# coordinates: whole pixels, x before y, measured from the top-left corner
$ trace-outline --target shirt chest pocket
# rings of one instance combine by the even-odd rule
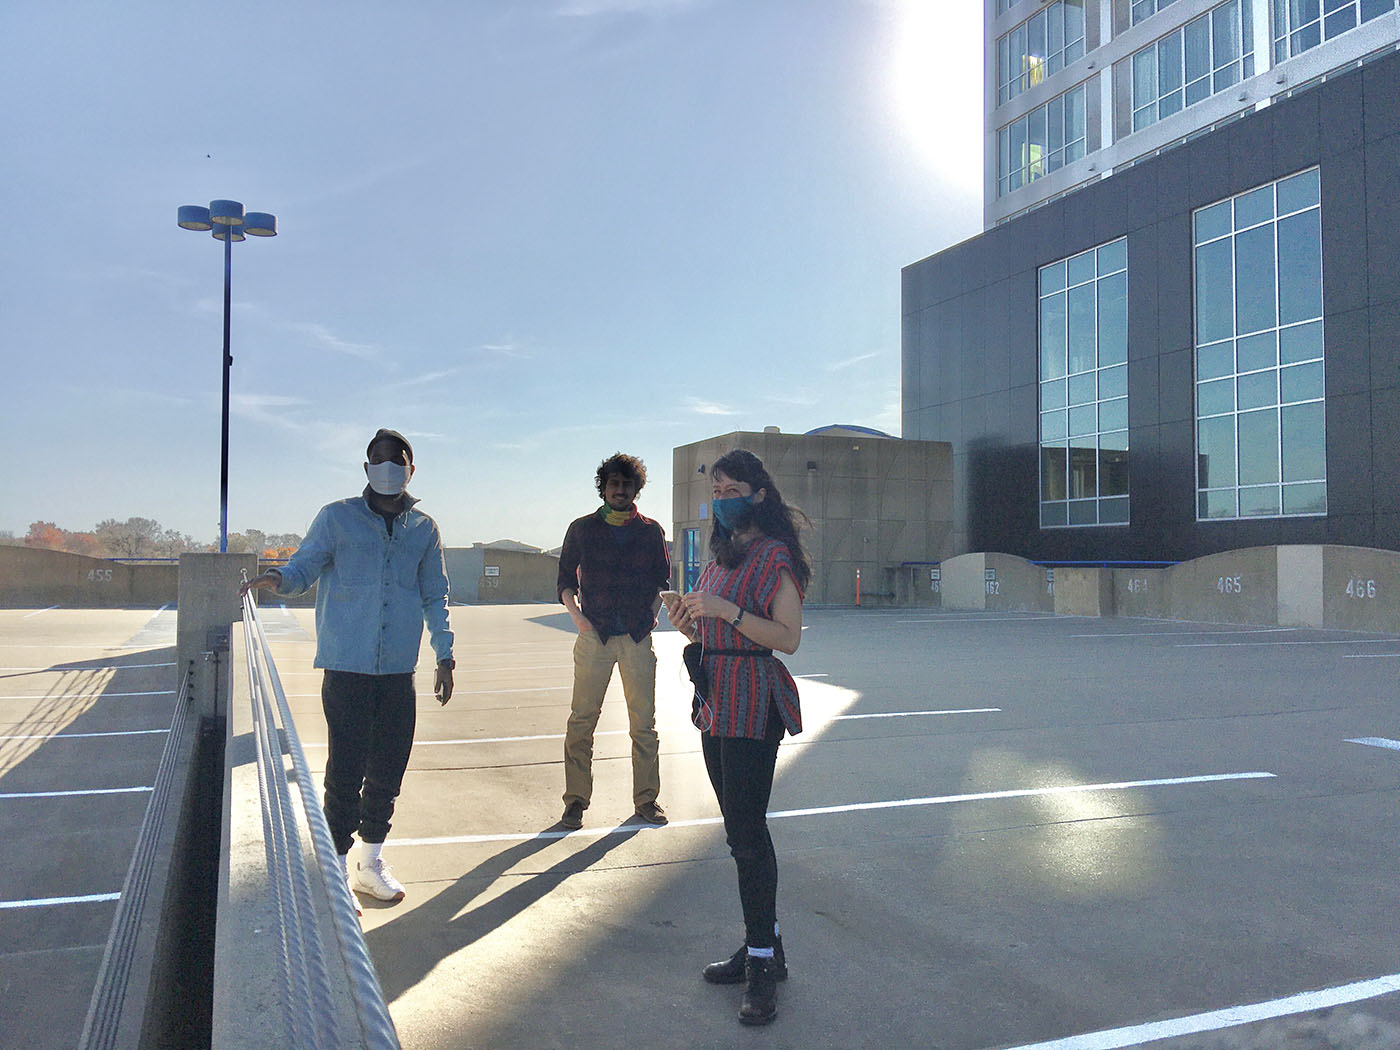
[[[361,543],[348,545],[337,551],[337,567],[343,583],[350,586],[367,586],[375,584],[379,581],[384,559],[383,548],[378,545]]]

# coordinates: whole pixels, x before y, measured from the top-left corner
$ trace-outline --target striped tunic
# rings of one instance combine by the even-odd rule
[[[775,656],[746,657],[706,654],[704,658],[710,681],[710,703],[715,713],[709,731],[712,736],[763,739],[771,703],[775,703],[788,732],[795,735],[802,731],[798,691],[790,672]],[[741,564],[731,571],[712,561],[705,567],[694,589],[719,595],[744,609],[747,614],[772,619],[772,605],[784,573],[796,582],[790,551],[783,542],[766,537],[751,543]],[[705,649],[761,649],[726,621],[715,617],[704,617],[699,622],[700,639]]]

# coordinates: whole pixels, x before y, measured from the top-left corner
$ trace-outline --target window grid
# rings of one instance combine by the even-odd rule
[[[1040,515],[1042,528],[1129,524],[1127,345],[1127,240],[1122,238],[1039,269],[1040,435]]]
[[[1273,13],[1274,61],[1281,62],[1320,45],[1324,39],[1329,40],[1360,25],[1395,9],[1397,0],[1274,0]]]
[[[1326,515],[1324,340],[1322,334],[1319,172],[1314,168],[1198,210],[1194,215],[1193,254],[1196,288],[1197,520],[1237,520],[1245,518]],[[1316,220],[1319,239],[1306,250],[1316,288],[1304,317],[1284,317],[1284,307],[1302,297],[1284,293],[1279,264],[1287,252],[1291,261],[1300,256],[1297,244],[1281,244],[1280,226],[1288,220],[1307,221]],[[1240,281],[1240,244],[1253,233],[1254,243],[1267,245],[1273,266],[1264,283],[1272,296],[1273,323],[1241,323],[1246,309],[1240,286],[1260,281]],[[1230,332],[1211,330],[1203,340],[1202,283],[1227,286],[1229,308]],[[1218,272],[1201,275],[1202,249],[1228,252],[1229,281]]]
[[[1086,136],[1085,89],[1082,83],[1001,129],[998,134],[998,196],[1003,196],[1084,156]]]
[[[1168,6],[1174,0],[1132,0],[1131,13],[1131,22],[1135,25]]]
[[[1133,131],[1141,130],[1254,75],[1252,0],[1228,0],[1131,56]]]
[[[998,106],[1024,92],[1083,56],[1085,45],[1084,0],[1054,0],[1041,11],[1000,37],[997,42]]]

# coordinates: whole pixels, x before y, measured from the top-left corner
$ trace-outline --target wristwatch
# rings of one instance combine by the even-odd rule
[[[732,627],[738,628],[745,614],[745,610],[741,607],[740,607],[736,616],[729,621]]]

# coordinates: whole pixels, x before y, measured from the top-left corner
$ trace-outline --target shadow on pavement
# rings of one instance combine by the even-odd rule
[[[460,915],[461,910],[513,867],[560,839],[557,834],[543,834],[516,844],[483,861],[426,904],[366,933],[365,940],[374,959],[395,961],[392,966],[380,966],[381,987],[390,1004],[418,983],[445,957],[468,946],[514,918],[561,885],[568,878],[587,869],[642,830],[639,824],[625,823],[547,869],[524,880],[497,897]],[[435,940],[446,945],[438,958],[423,953],[425,928],[435,931]]]

